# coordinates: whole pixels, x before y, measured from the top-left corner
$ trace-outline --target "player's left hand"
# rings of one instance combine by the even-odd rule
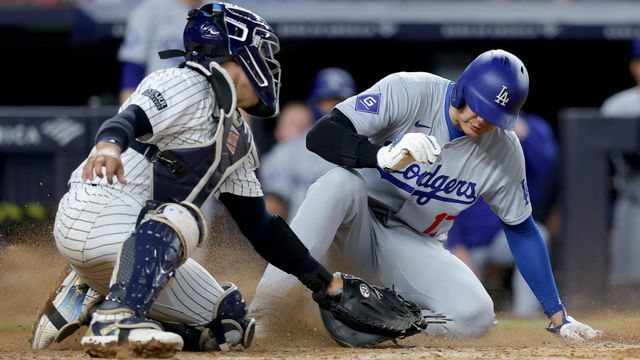
[[[96,152],[89,156],[83,169],[83,181],[93,180],[94,171],[97,177],[101,178],[106,177],[109,184],[113,184],[113,179],[114,175],[121,184],[126,184],[127,182],[124,176],[124,167],[121,160],[121,150],[118,145],[104,141],[96,143]]]
[[[558,326],[554,326],[551,323],[547,329],[548,331],[561,337],[579,341],[594,339],[602,336],[603,332],[600,330],[596,330],[589,326],[576,320],[570,316],[563,316],[563,323]]]

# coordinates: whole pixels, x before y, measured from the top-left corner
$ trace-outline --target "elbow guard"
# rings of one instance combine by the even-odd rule
[[[102,141],[109,141],[118,145],[123,151],[126,150],[134,139],[141,136],[152,133],[152,127],[146,114],[141,108],[136,105],[129,105],[128,107],[113,117],[103,123],[96,136],[96,143]]]
[[[317,154],[326,160],[341,166],[352,168],[372,168],[377,166],[377,153],[380,148],[380,146],[371,143],[366,136],[358,134],[350,119],[337,109],[333,109],[330,113],[324,116],[311,130],[307,136],[307,148],[311,151]]]

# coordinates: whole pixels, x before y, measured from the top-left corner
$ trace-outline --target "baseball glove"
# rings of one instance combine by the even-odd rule
[[[340,273],[344,282],[342,293],[336,296],[326,296],[322,290],[313,294],[321,309],[321,315],[324,323],[329,333],[340,345],[350,347],[366,347],[375,345],[384,341],[404,338],[426,330],[427,324],[421,313],[421,309],[415,304],[403,298],[392,289],[373,286],[357,277]]]

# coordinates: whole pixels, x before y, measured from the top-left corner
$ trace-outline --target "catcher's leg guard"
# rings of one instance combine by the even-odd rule
[[[199,242],[199,231],[197,221],[186,208],[176,204],[164,204],[139,224],[135,234],[124,242],[116,268],[116,274],[105,301],[96,311],[88,330],[81,342],[86,352],[93,356],[114,356],[120,346],[125,345],[137,356],[170,357],[182,348],[183,342],[179,335],[164,331],[161,325],[146,318],[146,313],[151,307],[159,292],[164,288],[178,266],[184,261],[185,257]]]
[[[60,342],[75,332],[79,327],[89,324],[91,311],[104,297],[81,281],[76,272],[67,265],[61,275],[61,282],[57,283],[55,289],[50,295],[37,316],[33,328],[32,349],[46,349],[54,342]]]
[[[178,266],[184,262],[200,241],[201,232],[198,221],[190,209],[178,204],[163,204],[138,225],[135,234],[124,242],[121,251],[116,268],[116,273],[106,299],[107,301],[117,303],[134,311],[137,316],[144,316],[152,305],[160,290],[164,288]]]
[[[225,292],[221,295],[220,299],[215,306],[213,313],[215,317],[210,323],[205,326],[190,326],[182,324],[177,324],[163,323],[166,329],[181,335],[185,342],[185,350],[216,351],[216,350],[225,351],[237,345],[241,345],[246,348],[251,347],[255,332],[255,319],[246,317],[247,312],[245,302],[240,292],[235,284],[227,282],[221,284]]]
[[[238,288],[232,283],[222,283],[221,285],[225,291],[214,310],[215,317],[209,325],[207,330],[203,332],[200,338],[200,348],[203,350],[220,350],[225,351],[238,344],[246,348],[250,347],[255,333],[255,319],[246,317],[247,313],[246,304]]]

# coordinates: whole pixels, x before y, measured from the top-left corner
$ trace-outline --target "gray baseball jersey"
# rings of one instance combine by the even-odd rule
[[[452,83],[448,80],[429,73],[418,72],[392,74],[361,94],[350,98],[337,106],[353,123],[358,133],[369,137],[374,144],[385,145],[406,133],[419,132],[435,136],[442,148],[442,152],[434,164],[413,163],[401,171],[386,172],[380,169],[365,169],[360,171],[368,183],[370,196],[390,211],[390,219],[406,223],[417,231],[433,236],[444,234],[450,229],[455,216],[482,196],[505,224],[519,224],[532,213],[526,185],[524,158],[521,146],[514,132],[497,129],[483,136],[475,138],[464,136],[451,141],[448,116],[448,98]]]
[[[524,159],[520,143],[513,132],[496,129],[475,138],[464,136],[455,138],[453,126],[449,117],[449,96],[452,85],[450,81],[428,73],[396,73],[383,79],[368,90],[341,103],[336,107],[351,120],[359,134],[367,135],[374,144],[385,145],[409,132],[419,132],[435,136],[443,150],[434,164],[413,163],[401,171],[386,172],[380,169],[349,170],[338,167],[331,170],[312,185],[291,226],[315,258],[323,257],[334,242],[346,270],[395,288],[402,295],[419,305],[430,323],[426,332],[458,336],[476,336],[489,330],[494,324],[493,303],[480,281],[464,263],[444,248],[443,241],[456,216],[482,196],[501,219],[508,224],[518,224],[530,216],[531,211],[525,179]],[[259,315],[272,313],[295,283],[294,278],[269,265],[260,282],[250,310]]]
[[[637,220],[640,214],[640,170],[629,162],[622,154],[617,153],[612,156],[616,172],[616,188],[619,194],[614,206],[611,256],[612,268],[612,280],[621,283],[636,282],[640,281],[640,265],[637,260],[640,255],[640,224]],[[617,93],[606,100],[601,107],[602,115],[611,117],[634,118],[640,117],[640,87],[636,86]]]
[[[138,5],[128,17],[124,41],[118,53],[118,59],[123,62],[135,63],[145,67],[148,74],[160,69],[174,67],[181,62],[181,58],[159,59],[158,51],[173,49],[183,49],[183,32],[189,8],[179,0],[146,0]]]

